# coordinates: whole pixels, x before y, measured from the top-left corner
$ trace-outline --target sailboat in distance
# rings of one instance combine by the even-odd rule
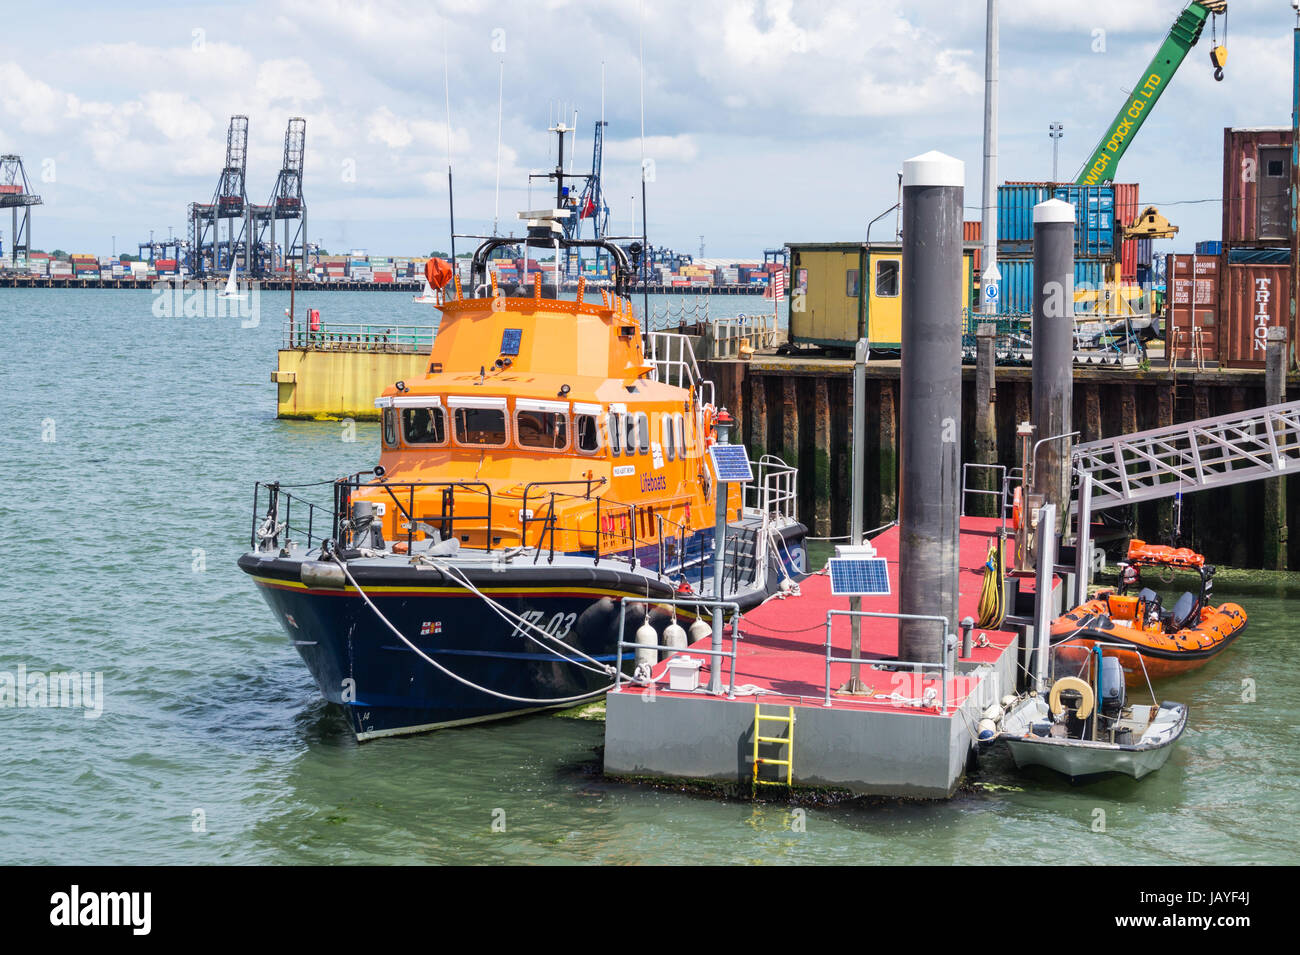
[[[218,293],[218,297],[224,299],[242,299],[247,297],[247,293],[242,293],[238,291],[236,276],[237,266],[232,263],[227,283],[223,291]]]

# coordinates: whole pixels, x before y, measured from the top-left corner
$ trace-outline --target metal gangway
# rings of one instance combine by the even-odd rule
[[[1300,400],[1075,445],[1072,454],[1074,468],[1090,477],[1090,511],[1094,511],[1172,496],[1182,493],[1286,475],[1300,469]]]

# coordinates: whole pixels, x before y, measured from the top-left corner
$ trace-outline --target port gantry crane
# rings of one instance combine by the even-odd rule
[[[591,172],[587,177],[577,203],[577,215],[572,225],[572,237],[582,239],[583,221],[590,219],[592,223],[593,239],[601,239],[606,235],[608,227],[609,209],[604,196],[602,175],[603,169],[603,141],[604,127],[608,126],[608,121],[600,120],[595,123],[593,143],[593,155]],[[599,268],[602,257],[607,253],[597,247],[596,254],[597,268]]]
[[[1190,50],[1198,41],[1209,18],[1216,42],[1210,54],[1216,80],[1222,80],[1227,54],[1226,47],[1218,43],[1215,22],[1220,15],[1225,16],[1225,43],[1227,0],[1198,0],[1189,4],[1181,13],[1129,97],[1103,135],[1076,179],[1077,185],[1098,185],[1114,181],[1118,163]]]
[[[251,266],[250,237],[252,233],[252,207],[247,198],[246,174],[248,119],[245,115],[231,116],[228,130],[225,162],[211,204],[191,203],[188,210],[189,241],[188,246],[188,270],[195,275],[222,272],[232,267],[237,255],[242,252],[246,272]],[[224,220],[228,223],[224,257],[222,253],[219,224]]]
[[[303,195],[303,176],[306,120],[300,116],[289,119],[286,130],[282,168],[276,178],[269,201],[265,206],[252,206],[252,219],[255,224],[253,275],[267,276],[279,269],[288,270],[296,259],[298,271],[304,272],[308,269],[306,235],[306,207]],[[276,241],[277,222],[284,222],[283,244],[277,248]],[[291,235],[291,222],[296,220],[297,226]]]
[[[41,197],[31,193],[21,158],[17,155],[0,155],[0,209],[8,208],[11,212],[11,226],[8,262],[14,269],[25,268],[30,260],[30,229],[31,207],[43,203]]]

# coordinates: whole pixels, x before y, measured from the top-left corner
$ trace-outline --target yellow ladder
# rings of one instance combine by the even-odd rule
[[[793,706],[787,707],[787,715],[781,716],[762,713],[760,704],[756,701],[753,734],[753,785],[784,785],[788,787],[792,784],[795,715]],[[786,747],[786,759],[759,757],[759,748],[762,743],[778,744]],[[764,764],[785,767],[785,779],[766,780],[760,778],[759,769]],[[761,726],[764,722],[783,724],[787,727],[787,736],[764,736]]]

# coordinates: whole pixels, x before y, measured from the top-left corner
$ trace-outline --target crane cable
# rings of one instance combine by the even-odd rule
[[[1005,576],[1004,559],[1005,532],[1000,530],[998,538],[990,545],[984,569],[983,583],[978,605],[979,618],[976,625],[982,629],[998,630],[1004,620],[1004,580]]]

